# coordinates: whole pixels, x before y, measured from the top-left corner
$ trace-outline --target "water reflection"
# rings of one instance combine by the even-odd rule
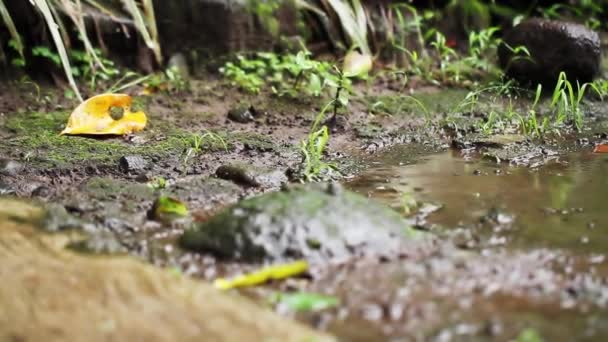
[[[497,163],[478,157],[466,157],[454,150],[429,156],[415,165],[403,165],[400,161],[408,152],[407,145],[392,150],[375,160],[369,170],[347,185],[351,188],[394,206],[399,206],[404,194],[413,194],[417,200],[443,203],[443,209],[431,216],[430,221],[449,228],[479,222],[480,217],[492,210],[498,209],[515,216],[514,230],[509,234],[513,246],[528,247],[548,247],[567,248],[575,251],[608,252],[608,214],[605,202],[608,198],[608,155],[580,152],[569,154],[536,169]]]

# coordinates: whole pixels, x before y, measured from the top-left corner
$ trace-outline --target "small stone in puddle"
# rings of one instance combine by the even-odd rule
[[[287,177],[285,173],[280,170],[235,163],[234,164],[222,165],[216,171],[216,176],[221,179],[230,180],[238,184],[253,187],[260,187],[267,188],[278,187],[287,182]]]
[[[144,170],[147,166],[147,162],[142,156],[136,155],[125,156],[121,157],[119,162],[121,170],[126,173],[140,171]]]
[[[49,197],[51,193],[51,189],[48,187],[43,185],[38,187],[32,191],[31,196],[34,197],[43,197],[41,198]]]
[[[15,192],[13,188],[6,183],[1,180],[0,181],[0,195],[5,195],[14,194]]]
[[[258,114],[253,106],[242,106],[230,110],[228,113],[228,118],[233,121],[240,123],[248,123],[254,121],[256,116],[258,116]]]
[[[8,159],[1,159],[0,162],[0,174],[7,176],[14,176],[18,174],[23,168],[22,164],[16,161]]]
[[[244,200],[218,214],[205,222],[196,224],[181,237],[180,243],[185,248],[222,257],[252,262],[263,260],[280,261],[304,258],[311,262],[322,262],[332,260],[344,260],[361,254],[370,256],[391,258],[396,257],[404,250],[426,246],[424,242],[428,235],[410,228],[400,215],[395,211],[358,194],[346,190],[338,191],[332,186],[328,189],[327,184],[310,184],[289,187],[281,191],[269,193]]]

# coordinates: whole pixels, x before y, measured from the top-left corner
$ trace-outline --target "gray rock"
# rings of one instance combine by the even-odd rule
[[[31,196],[34,197],[38,197],[45,198],[50,196],[52,192],[52,191],[49,187],[42,185],[37,187],[32,191]]]
[[[190,77],[190,73],[188,64],[185,56],[181,53],[176,53],[170,57],[168,63],[168,67],[173,69],[178,72],[182,79],[187,81]]]
[[[500,64],[507,74],[523,83],[534,85],[538,83],[554,86],[560,72],[564,71],[571,82],[578,81],[582,83],[591,81],[599,74],[601,58],[600,39],[597,33],[580,24],[535,18],[524,21],[515,27],[504,36],[504,43],[499,46],[498,52]],[[520,53],[517,58],[509,47],[514,48],[524,46],[529,50],[531,58],[524,58]]]
[[[240,123],[247,123],[251,122],[255,120],[255,118],[258,114],[252,106],[247,107],[240,107],[232,109],[228,112],[228,118],[233,121]]]
[[[457,149],[482,148],[495,148],[499,149],[511,145],[525,142],[525,136],[518,134],[500,134],[488,136],[481,134],[470,134],[465,136],[457,137],[452,140],[452,146]]]
[[[23,165],[20,163],[16,161],[8,159],[1,159],[0,162],[0,174],[8,176],[14,176],[16,175],[23,170]]]
[[[42,228],[48,231],[55,232],[70,229],[74,229],[82,227],[82,222],[78,219],[69,213],[63,205],[58,204],[54,203],[51,203],[46,206],[46,214],[43,221]]]
[[[0,179],[0,195],[7,195],[14,194],[15,192],[13,188],[9,185]]]
[[[391,258],[411,249],[414,242],[418,247],[422,241],[428,241],[425,234],[411,229],[397,212],[355,193],[341,189],[340,185],[310,184],[290,187],[279,192],[275,192],[244,200],[229,208],[205,222],[196,224],[193,228],[185,232],[180,239],[180,244],[187,249],[214,254],[219,257],[238,259],[249,262],[264,260],[271,261],[278,261],[304,258],[311,262],[324,262],[334,259],[340,260],[359,255],[366,255]]]
[[[136,155],[131,155],[129,156],[125,156],[121,157],[120,162],[119,160],[120,168],[125,172],[136,172],[145,170],[148,164],[146,160],[142,156]]]
[[[222,179],[229,180],[242,185],[253,187],[258,187],[269,188],[278,187],[287,182],[287,176],[281,170],[258,167],[250,165],[235,163],[236,164],[222,165],[216,171],[216,176]]]

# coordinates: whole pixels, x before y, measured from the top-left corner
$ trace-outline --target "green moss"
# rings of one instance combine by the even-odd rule
[[[239,132],[228,135],[228,141],[234,144],[234,142],[239,142],[251,149],[262,151],[275,151],[278,149],[276,143],[269,136],[253,132]]]
[[[447,112],[456,107],[466,96],[469,91],[458,89],[447,89],[439,92],[415,94],[411,96],[407,95],[390,95],[370,96],[366,98],[369,110],[375,113],[393,115],[401,115],[418,114],[422,116],[425,110],[431,113],[438,113]]]
[[[132,154],[163,157],[182,153],[189,143],[189,133],[170,126],[152,125],[141,135],[147,142],[140,145],[136,145],[126,142],[120,137],[98,137],[62,136],[58,134],[63,128],[69,116],[68,112],[55,112],[51,113],[27,113],[14,115],[6,120],[6,128],[15,134],[15,137],[7,140],[0,149],[6,156],[20,151],[35,166],[54,166],[61,167],[84,162],[114,162],[123,155]]]
[[[233,149],[238,144],[242,144],[252,149],[263,151],[277,151],[276,143],[267,136],[259,133],[218,131],[212,132],[222,139],[212,139],[204,136],[204,132],[193,133],[180,129],[165,121],[157,120],[151,120],[145,130],[137,135],[144,142],[140,144],[125,141],[122,137],[104,136],[93,137],[77,136],[62,136],[58,134],[64,127],[70,115],[66,112],[52,112],[50,113],[23,113],[11,115],[5,120],[5,128],[15,136],[5,140],[0,147],[0,155],[9,156],[15,158],[19,156],[26,160],[34,167],[69,167],[86,163],[116,163],[121,156],[134,154],[146,157],[169,158],[179,157],[185,155],[188,149],[195,147],[197,134],[203,138],[197,142],[201,145],[196,153],[213,152],[222,152]]]
[[[101,200],[107,200],[112,198],[116,198],[120,196],[127,196],[135,200],[134,203],[138,203],[144,200],[149,200],[153,198],[154,194],[154,190],[144,184],[135,183],[122,180],[118,180],[109,178],[93,177],[85,185],[84,190],[93,198]]]

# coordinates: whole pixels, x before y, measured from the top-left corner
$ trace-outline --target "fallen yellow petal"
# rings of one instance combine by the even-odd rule
[[[80,134],[95,135],[124,135],[134,133],[143,130],[147,122],[147,118],[144,112],[140,111],[131,113],[130,109],[132,102],[131,96],[124,94],[103,94],[92,97],[80,104],[71,114],[66,127],[60,134],[65,134],[76,135]],[[114,107],[123,108],[123,115],[118,119],[114,119],[111,114],[111,109]]]
[[[296,262],[285,264],[275,265],[263,268],[255,272],[239,276],[229,280],[221,278],[215,280],[214,285],[216,288],[224,290],[240,287],[245,287],[258,285],[273,280],[280,280],[300,274],[308,270],[308,263],[305,261],[296,261]]]

